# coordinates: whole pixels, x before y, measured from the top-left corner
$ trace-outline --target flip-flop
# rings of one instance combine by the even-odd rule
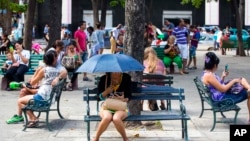
[[[37,120],[33,121],[29,121],[28,126],[27,124],[27,128],[34,128],[38,126],[39,125],[39,121]]]

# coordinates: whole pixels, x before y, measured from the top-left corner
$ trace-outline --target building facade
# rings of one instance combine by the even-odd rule
[[[146,0],[146,5],[145,3],[146,11],[146,21],[151,21],[155,25],[161,29],[164,19],[167,19],[172,22],[176,25],[179,18],[183,18],[187,22],[191,24],[198,25],[202,26],[206,24],[206,15],[209,15],[212,22],[217,15],[218,20],[217,22],[219,26],[223,28],[228,25],[235,27],[235,16],[233,8],[230,3],[225,0],[220,0],[218,6],[219,7],[214,7],[210,6],[210,10],[207,10],[206,4],[204,3],[198,8],[193,7],[191,4],[185,5],[181,5],[181,0],[152,0],[152,3],[150,3],[150,0]],[[70,14],[71,24],[68,25],[69,29],[74,32],[77,29],[79,21],[84,20],[91,25],[93,22],[93,14],[92,9],[91,0],[71,0],[71,5]],[[106,27],[113,27],[119,24],[119,23],[124,24],[125,20],[125,12],[124,8],[120,6],[112,7],[108,6],[107,10],[107,14]],[[49,5],[49,1],[47,0],[43,3],[38,5],[38,15],[36,23],[37,23],[38,31],[42,36],[43,26],[48,23],[49,17],[49,13],[50,13],[48,9]],[[206,14],[207,11],[211,14]],[[63,10],[67,10],[64,7]],[[63,11],[62,13],[68,13]],[[62,0],[67,1],[69,0]]]

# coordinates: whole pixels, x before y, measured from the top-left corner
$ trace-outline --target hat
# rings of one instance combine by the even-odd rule
[[[21,45],[23,44],[23,40],[24,39],[20,38],[14,43],[17,43]]]

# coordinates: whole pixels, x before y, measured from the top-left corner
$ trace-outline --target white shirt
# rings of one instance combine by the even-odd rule
[[[216,41],[219,42],[220,42],[221,37],[222,35],[222,31],[218,31],[217,36],[217,37]]]
[[[25,64],[22,60],[20,56],[20,55],[15,53],[14,56],[15,60],[20,64],[27,65],[28,66],[29,65],[29,61]],[[22,56],[29,60],[30,58],[30,51],[26,50],[22,50],[21,55],[22,53]]]
[[[113,31],[113,35],[115,38],[116,41],[117,39],[119,34],[121,30],[122,29],[115,28],[111,31]]]

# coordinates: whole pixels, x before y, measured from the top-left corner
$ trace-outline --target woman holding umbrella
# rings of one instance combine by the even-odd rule
[[[102,100],[106,100],[106,99],[111,97],[115,99],[117,99],[124,102],[128,102],[130,97],[131,97],[131,78],[128,74],[124,73],[116,72],[111,72],[113,73],[108,73],[100,78],[100,81],[98,85],[98,90],[99,98]],[[125,119],[129,114],[128,109],[121,111],[119,110],[117,111],[106,109],[102,103],[102,107],[100,112],[100,116],[102,119],[97,129],[96,135],[93,139],[92,141],[99,141],[99,139],[101,135],[107,128],[111,121],[114,123],[115,127],[117,130],[121,135],[124,141],[129,141],[129,140],[126,134],[124,125],[123,124],[123,119]]]

